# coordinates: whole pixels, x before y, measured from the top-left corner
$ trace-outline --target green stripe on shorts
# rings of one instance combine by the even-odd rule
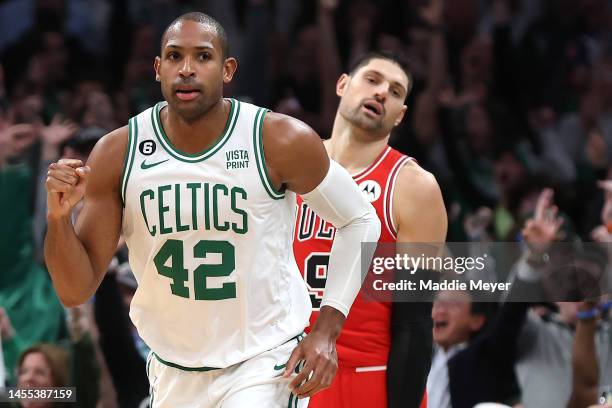
[[[179,369],[185,371],[190,371],[203,372],[208,371],[217,370],[220,368],[210,367],[187,367],[183,366],[170,362],[166,361],[162,359],[155,353],[153,353],[153,355],[158,361],[167,366]]]

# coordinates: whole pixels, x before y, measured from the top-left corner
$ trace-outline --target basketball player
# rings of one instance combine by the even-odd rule
[[[176,19],[163,34],[161,55],[154,60],[155,73],[165,100],[131,119],[128,125],[105,135],[95,147],[86,166],[76,160],[61,160],[48,168],[48,229],[44,254],[58,295],[66,307],[83,303],[95,292],[114,252],[120,232],[125,236],[132,269],[139,283],[131,305],[130,315],[143,340],[153,350],[147,362],[152,407],[305,407],[310,396],[331,384],[337,365],[335,341],[361,283],[359,266],[360,241],[377,241],[381,226],[371,205],[363,197],[346,171],[329,159],[317,134],[303,123],[239,101],[222,97],[223,84],[231,81],[238,64],[228,55],[227,36],[219,23],[203,13],[188,13]],[[296,193],[339,228],[337,244],[331,255],[327,292],[319,318],[310,334],[300,342],[311,310],[308,295],[293,257],[291,245]],[[69,220],[71,209],[84,196],[84,205],[74,229]]]
[[[337,82],[336,92],[340,99],[331,137],[325,144],[329,156],[348,170],[364,194],[374,206],[382,223],[381,242],[406,242],[439,243],[445,240],[447,225],[446,212],[439,187],[434,177],[409,158],[388,146],[390,133],[401,121],[407,109],[404,103],[411,87],[411,77],[406,67],[391,53],[370,53],[359,59],[349,74],[343,74]],[[366,302],[360,294],[355,302],[338,342],[339,370],[332,387],[311,399],[310,407],[358,408],[363,407],[418,407],[423,396],[431,361],[432,345],[431,303],[400,303]],[[335,242],[333,226],[316,216],[316,211],[298,198],[298,210],[294,241],[294,253],[308,286],[314,310],[312,320],[316,320],[325,286],[325,273],[330,249]]]

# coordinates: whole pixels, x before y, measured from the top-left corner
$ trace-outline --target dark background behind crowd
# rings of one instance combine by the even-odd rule
[[[148,351],[129,322],[127,308],[136,286],[121,242],[112,266],[95,298],[82,307],[64,310],[56,297],[41,256],[47,212],[44,184],[48,164],[62,157],[85,159],[98,139],[162,98],[152,67],[164,28],[177,16],[188,11],[202,11],[219,20],[229,33],[231,53],[239,60],[238,72],[225,94],[302,119],[324,138],[330,134],[337,105],[335,82],[357,56],[371,50],[390,50],[406,55],[415,80],[405,120],[392,134],[391,144],[435,175],[443,192],[449,220],[448,241],[493,242],[612,242],[612,186],[598,181],[610,178],[612,166],[612,1],[606,0],[263,0],[14,0],[0,2],[0,255],[0,332],[5,370],[0,369],[0,383],[28,386],[74,385],[78,391],[78,407],[145,407],[149,389],[144,366]],[[434,304],[434,340],[437,344],[428,389],[431,407],[472,407],[476,402],[493,401],[535,407],[587,406],[612,390],[612,347],[605,301],[536,305],[511,301],[486,305],[471,301],[469,294],[445,293]],[[524,257],[492,280],[539,286],[544,268]],[[593,321],[579,311],[600,311]]]

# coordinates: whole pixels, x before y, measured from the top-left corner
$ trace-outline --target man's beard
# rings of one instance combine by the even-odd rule
[[[189,108],[179,105],[181,104],[176,104],[173,107],[174,111],[181,117],[181,119],[188,123],[191,123],[196,121],[207,113],[210,108],[206,106],[204,102],[203,102]]]
[[[368,119],[361,111],[363,106],[361,103],[360,105],[348,113],[350,114],[345,117],[350,123],[364,130],[369,132],[380,133],[385,133],[384,128],[382,117],[378,119]]]

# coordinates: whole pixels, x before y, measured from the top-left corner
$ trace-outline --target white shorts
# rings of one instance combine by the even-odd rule
[[[213,369],[209,371],[187,371],[164,364],[151,352],[147,361],[147,374],[150,384],[150,408],[235,408],[254,407],[277,408],[305,408],[308,404],[308,399],[297,399],[290,391],[288,387],[292,377],[286,379],[282,377],[286,363],[302,336],[299,336],[276,348],[265,352],[243,362],[224,369]]]

